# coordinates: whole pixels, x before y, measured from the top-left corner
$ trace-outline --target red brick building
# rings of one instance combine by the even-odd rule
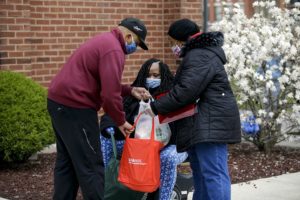
[[[186,17],[196,21],[200,26],[202,23],[202,0],[0,0],[0,70],[10,70],[24,73],[41,84],[47,86],[52,78],[58,71],[73,51],[83,42],[93,36],[99,33],[108,31],[119,23],[124,17],[136,17],[142,19],[148,28],[147,42],[149,43],[149,51],[147,52],[140,50],[135,54],[128,56],[123,76],[123,81],[127,83],[132,81],[142,63],[148,58],[155,57],[163,60],[174,69],[175,65],[175,61],[170,49],[166,36],[166,32],[170,23],[177,19]]]

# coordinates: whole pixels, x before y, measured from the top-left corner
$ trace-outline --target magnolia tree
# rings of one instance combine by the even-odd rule
[[[294,9],[284,9],[278,8],[274,2],[255,2],[254,5],[256,12],[252,18],[247,18],[244,13],[243,9],[236,3],[232,9],[224,9],[225,16],[223,20],[213,25],[212,30],[224,32],[225,41],[223,46],[227,56],[228,62],[226,65],[226,69],[239,105],[240,110],[244,110],[242,117],[241,115],[242,124],[249,126],[248,128],[242,127],[244,139],[252,142],[261,150],[269,152],[275,144],[287,138],[288,134],[292,132],[299,131],[300,123],[300,28],[300,12],[299,5],[296,4]]]

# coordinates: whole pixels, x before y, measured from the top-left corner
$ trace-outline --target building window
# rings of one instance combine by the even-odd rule
[[[220,0],[216,0],[214,3],[214,15],[215,21],[219,21],[222,20],[222,4]]]
[[[245,13],[248,17],[252,16],[253,12],[252,4],[253,0],[209,0],[208,8],[209,12],[209,22],[211,23],[222,20],[224,12],[223,14],[224,7],[225,8],[227,8],[232,9],[234,3],[238,3],[245,12]]]

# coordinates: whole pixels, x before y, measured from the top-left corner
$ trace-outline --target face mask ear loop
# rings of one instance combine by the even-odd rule
[[[135,43],[133,36],[131,34],[132,42],[131,40],[132,43],[130,44]]]

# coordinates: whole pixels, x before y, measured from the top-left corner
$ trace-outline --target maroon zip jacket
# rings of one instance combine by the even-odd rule
[[[125,120],[125,114],[123,110],[122,96],[130,95],[132,87],[120,84],[125,62],[125,43],[122,34],[119,29],[116,28],[109,32],[97,35],[86,42],[77,49],[71,56],[61,70],[52,81],[48,89],[48,98],[58,103],[75,108],[91,108],[98,111],[102,106],[105,112],[115,121],[118,126],[124,124]]]

